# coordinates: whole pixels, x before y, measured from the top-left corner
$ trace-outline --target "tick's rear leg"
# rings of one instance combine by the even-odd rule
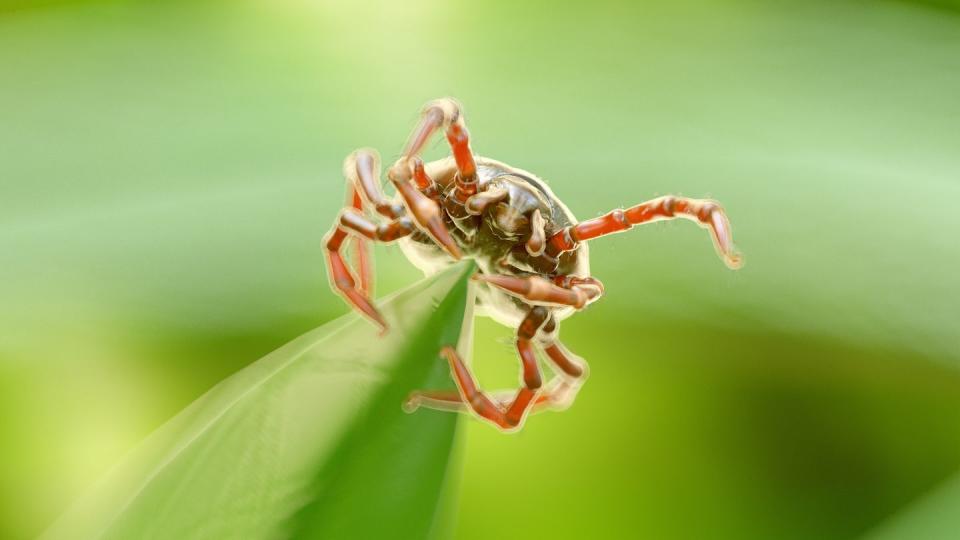
[[[543,348],[558,369],[556,374],[536,395],[531,403],[526,405],[529,414],[550,410],[563,410],[571,405],[587,377],[588,371],[586,362],[571,353],[555,338],[553,342]],[[486,394],[477,390],[474,380],[457,356],[451,361],[450,353],[444,351],[444,355],[451,363],[451,370],[453,374],[459,370],[465,372],[465,376],[470,376],[468,388],[473,394],[442,390],[436,391],[417,391],[412,393],[403,405],[405,411],[412,412],[421,407],[445,411],[463,412],[473,407],[469,403],[470,396],[480,394],[484,400],[481,406],[508,412],[519,396],[515,391],[505,390],[497,391]],[[507,417],[505,413],[501,416],[495,413],[493,418],[478,412],[481,417],[491,421],[502,429],[506,429],[499,422]]]
[[[505,431],[518,429],[535,400],[538,390],[542,384],[542,378],[533,347],[532,339],[550,316],[549,310],[543,307],[533,307],[518,327],[516,344],[522,367],[522,385],[508,400],[493,399],[480,389],[472,373],[453,347],[444,347],[440,353],[449,361],[451,373],[457,385],[459,393],[436,391],[414,392],[404,405],[405,409],[411,412],[421,405],[444,410],[463,410],[465,405],[479,416]]]
[[[717,252],[730,268],[738,268],[742,263],[741,257],[736,251],[733,244],[730,224],[721,206],[714,201],[674,196],[664,196],[640,204],[625,210],[621,209],[614,210],[603,216],[581,222],[579,224],[567,227],[552,235],[548,242],[546,253],[553,258],[561,253],[575,249],[579,242],[627,230],[636,225],[655,221],[679,218],[691,219],[710,231]]]
[[[460,393],[449,391],[414,391],[404,404],[405,411],[412,412],[421,406],[448,411],[462,411],[469,407],[481,417],[490,421],[503,430],[515,429],[528,412],[565,409],[572,403],[586,379],[588,371],[586,362],[566,349],[557,338],[558,326],[549,309],[543,306],[535,306],[518,328],[517,349],[522,362],[524,386],[513,396],[503,390],[489,396],[478,389],[474,378],[453,349],[447,348],[443,353],[451,364],[451,369]],[[601,282],[595,278],[564,275],[556,276],[552,282],[538,276],[521,277],[501,275],[477,275],[480,279],[530,301],[572,306],[580,309],[601,296],[604,290]],[[557,374],[541,391],[541,376],[532,345],[535,336],[543,345],[544,351],[557,369]]]
[[[543,348],[552,362],[560,371],[551,381],[535,402],[532,412],[538,412],[542,410],[560,410],[568,408],[574,401],[579,390],[583,385],[589,373],[588,365],[583,359],[573,354],[555,337],[551,343]]]
[[[490,398],[487,394],[480,390],[473,375],[453,348],[446,347],[440,352],[449,362],[451,371],[459,389],[461,400],[465,403],[479,416],[505,431],[519,428],[528,410],[533,404],[537,390],[526,385],[519,388],[510,403],[501,403]]]
[[[586,363],[566,350],[555,338],[556,325],[551,318],[549,309],[541,306],[533,307],[517,330],[517,349],[523,368],[523,384],[517,391],[499,391],[491,395],[480,390],[474,376],[453,348],[445,347],[441,352],[448,362],[459,391],[414,391],[404,404],[404,410],[412,412],[421,406],[448,411],[464,411],[468,409],[502,430],[507,431],[518,429],[529,412],[536,410],[564,408],[570,404],[586,376]],[[560,370],[542,392],[542,375],[536,359],[532,341],[542,328],[551,341],[544,349]]]

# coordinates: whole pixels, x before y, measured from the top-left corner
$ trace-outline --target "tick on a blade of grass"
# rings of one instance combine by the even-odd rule
[[[409,261],[429,275],[463,257],[476,261],[478,312],[517,330],[516,347],[522,367],[522,382],[517,390],[489,393],[480,389],[471,371],[451,346],[440,351],[449,363],[458,391],[413,391],[404,407],[410,413],[420,406],[451,411],[470,411],[504,431],[517,430],[530,412],[569,407],[587,375],[587,363],[569,352],[558,339],[559,321],[602,297],[604,286],[590,274],[586,241],[650,222],[678,218],[690,219],[709,231],[718,254],[730,268],[738,268],[742,261],[733,246],[729,222],[720,205],[714,201],[666,195],[626,209],[617,209],[597,218],[578,222],[567,207],[538,176],[495,160],[473,155],[460,104],[449,98],[428,102],[400,158],[387,171],[398,195],[389,199],[381,189],[379,156],[372,149],[359,149],[348,156],[343,167],[348,185],[348,202],[326,238],[327,265],[334,290],[352,306],[386,331],[388,325],[370,299],[373,278],[368,242],[398,242]],[[418,155],[435,131],[443,129],[453,156],[425,164]],[[545,385],[535,352],[541,348],[555,367],[556,375]],[[344,260],[343,249],[347,239],[353,239],[355,275]],[[382,216],[380,223],[369,217],[368,208]]]

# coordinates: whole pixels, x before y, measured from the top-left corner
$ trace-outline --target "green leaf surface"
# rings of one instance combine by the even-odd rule
[[[457,415],[423,411],[409,416],[400,409],[402,401],[413,388],[453,388],[446,365],[437,355],[444,344],[457,344],[463,354],[469,354],[473,317],[468,282],[473,266],[463,263],[391,296],[381,306],[393,329],[382,337],[372,325],[355,315],[345,316],[303,335],[224,380],[151,435],[86,494],[42,536],[47,539],[120,538],[428,538],[447,523],[441,514],[449,501]]]
[[[929,494],[891,517],[864,537],[869,540],[912,540],[916,539],[933,540],[951,540],[956,538],[960,529],[960,515],[956,512],[960,506],[960,475],[955,475]]]

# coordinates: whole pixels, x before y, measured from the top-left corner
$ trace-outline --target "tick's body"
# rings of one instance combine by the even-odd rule
[[[379,181],[379,159],[373,150],[358,150],[348,157],[343,168],[349,184],[348,204],[327,239],[328,264],[334,288],[350,304],[386,330],[387,325],[369,298],[372,285],[367,240],[386,242],[399,240],[405,255],[420,269],[429,275],[463,257],[475,260],[477,267],[479,312],[517,330],[517,349],[523,368],[522,384],[518,391],[488,395],[478,388],[472,374],[450,346],[443,349],[459,392],[414,392],[406,405],[410,411],[421,405],[446,410],[470,410],[504,430],[516,429],[531,410],[567,407],[586,377],[586,363],[565,349],[558,339],[558,322],[602,296],[602,284],[590,275],[586,241],[651,221],[684,217],[710,230],[718,252],[732,268],[739,265],[739,258],[734,254],[729,225],[721,207],[712,201],[666,196],[580,223],[542,180],[532,174],[497,161],[473,156],[459,106],[451,99],[429,103],[401,158],[391,167],[388,175],[399,193],[393,202],[382,194]],[[453,157],[425,164],[417,156],[433,132],[444,127]],[[555,366],[557,375],[544,386],[534,346],[540,346]],[[341,251],[348,237],[356,240],[355,260],[360,282],[353,278]],[[365,214],[368,207],[390,220],[378,225]]]
[[[483,216],[471,216],[459,221],[449,220],[451,235],[461,251],[463,257],[475,260],[481,274],[525,277],[531,275],[572,275],[585,277],[590,275],[587,244],[581,244],[574,250],[563,253],[555,263],[529,254],[521,237],[511,238],[504,234],[503,227],[495,227],[495,221],[484,221]],[[520,215],[538,208],[546,223],[552,224],[547,233],[576,224],[574,216],[542,180],[531,173],[491,159],[476,157],[479,193],[499,188],[508,190],[508,199]],[[507,326],[516,328],[531,309],[529,304],[498,287],[485,283],[480,283],[477,291],[479,314],[488,316]],[[399,245],[409,260],[428,276],[456,261],[427,234],[419,231],[399,240]],[[425,171],[445,193],[453,184],[456,168],[452,158],[425,164]],[[558,321],[574,313],[574,307],[554,308],[552,315]]]

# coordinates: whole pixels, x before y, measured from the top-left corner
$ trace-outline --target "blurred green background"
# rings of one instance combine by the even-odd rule
[[[591,362],[592,376],[571,411],[535,416],[513,437],[466,417],[456,538],[846,538],[888,533],[911,521],[911,510],[959,500],[960,414],[960,210],[960,13],[953,2],[844,1],[494,2],[265,0],[181,2],[18,2],[0,4],[0,538],[33,537],[134,444],[218,381],[300,334],[348,311],[328,289],[320,243],[344,199],[341,159],[357,146],[375,146],[388,161],[397,155],[425,100],[450,94],[463,102],[477,152],[539,173],[581,219],[669,192],[718,199],[727,207],[747,267],[731,273],[716,257],[705,232],[686,222],[651,225],[593,243],[592,270],[606,285],[608,297],[562,324],[566,344]],[[515,384],[517,370],[510,330],[481,319],[475,341],[476,369],[490,388]],[[377,248],[380,294],[420,278],[394,246]],[[439,140],[427,157],[445,155]]]

